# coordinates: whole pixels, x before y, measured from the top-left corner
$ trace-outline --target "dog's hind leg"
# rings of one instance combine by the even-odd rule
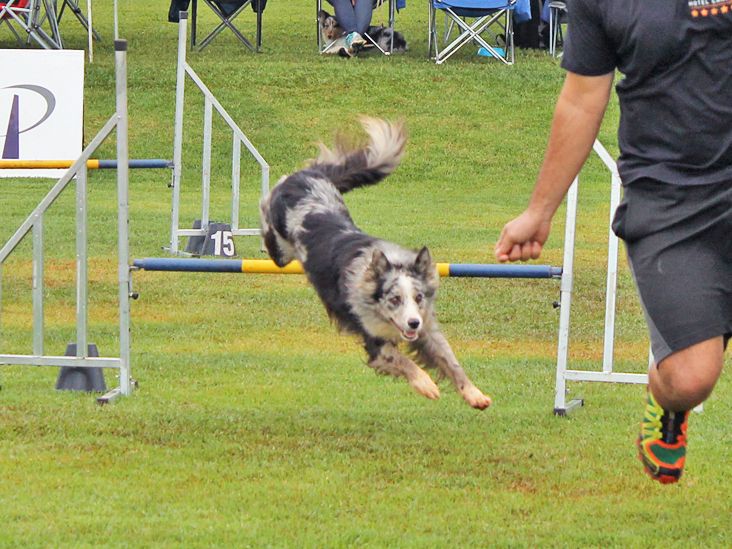
[[[491,399],[480,391],[470,380],[460,365],[444,335],[436,330],[424,331],[422,335],[411,347],[417,355],[417,360],[427,366],[438,368],[444,375],[448,377],[460,393],[464,400],[471,406],[477,409],[485,409],[491,405]]]
[[[410,359],[399,352],[398,348],[392,343],[378,339],[367,339],[366,348],[369,355],[368,366],[380,373],[387,374],[397,377],[404,377],[412,388],[418,393],[430,399],[438,399],[440,395],[439,389],[429,375]]]

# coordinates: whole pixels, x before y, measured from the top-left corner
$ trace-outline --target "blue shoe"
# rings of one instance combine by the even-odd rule
[[[493,53],[484,47],[480,47],[477,53],[477,55],[485,57],[494,57]],[[498,55],[505,58],[506,53],[504,48],[496,46],[494,49]]]

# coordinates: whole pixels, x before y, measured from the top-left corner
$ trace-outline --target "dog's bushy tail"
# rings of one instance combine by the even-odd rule
[[[320,155],[311,163],[311,168],[323,172],[333,183],[340,193],[345,193],[356,188],[377,183],[394,171],[399,164],[406,144],[406,132],[402,122],[393,123],[383,120],[363,116],[361,123],[369,138],[369,142],[365,147],[350,151],[338,140],[333,150],[329,149],[324,145],[320,144]]]

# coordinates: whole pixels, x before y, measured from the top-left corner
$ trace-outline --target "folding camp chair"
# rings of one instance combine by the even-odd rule
[[[262,29],[262,13],[265,8],[267,0],[203,0],[204,4],[209,7],[221,22],[196,46],[197,34],[197,0],[191,0],[191,44],[194,49],[201,51],[213,41],[224,29],[228,28],[240,42],[253,52],[259,52],[261,47]],[[256,13],[256,28],[255,45],[237,29],[233,22],[248,6]]]
[[[393,49],[393,33],[395,20],[396,4],[396,0],[373,0],[373,9],[376,10],[384,4],[388,4],[388,21],[387,28],[392,30],[392,38],[389,47],[383,49],[371,35],[367,32],[362,36],[369,42],[369,47],[374,47],[384,55],[390,55]],[[328,53],[335,45],[337,41],[327,41],[323,39],[318,18],[318,14],[323,8],[323,4],[322,0],[316,0],[316,31],[318,50],[320,54]],[[332,4],[331,0],[327,0],[329,4]]]
[[[6,25],[21,46],[32,40],[45,49],[61,49],[60,35],[55,18],[55,0],[5,0],[0,2],[0,26]],[[41,9],[52,15],[50,23],[51,31],[50,35],[42,28]]]
[[[513,13],[518,0],[430,0],[429,29],[429,56],[440,65],[466,44],[474,44],[477,48],[476,54],[493,57],[508,65],[514,64]],[[437,12],[445,13],[445,23],[442,37],[438,31],[436,17]],[[454,30],[459,34],[451,41],[451,35]]]

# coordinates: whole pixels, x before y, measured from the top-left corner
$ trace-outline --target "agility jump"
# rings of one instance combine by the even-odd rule
[[[78,159],[66,163],[67,171],[48,192],[9,240],[0,246],[0,292],[2,288],[2,268],[5,261],[26,237],[32,241],[33,269],[32,299],[33,303],[33,338],[31,354],[0,354],[0,365],[17,365],[85,368],[111,368],[119,371],[119,385],[98,399],[99,403],[109,402],[122,395],[126,396],[132,393],[134,382],[131,376],[130,345],[130,300],[132,296],[129,263],[129,210],[128,169],[131,163],[128,158],[127,49],[127,41],[115,40],[116,105],[115,112],[82,152]],[[116,129],[117,204],[118,292],[119,357],[96,357],[89,354],[88,335],[88,235],[88,162],[95,162],[89,158]],[[65,189],[71,186],[75,181],[76,201],[76,356],[59,356],[46,354],[45,345],[44,298],[44,216]]]
[[[133,266],[139,270],[177,272],[203,272],[259,274],[303,274],[303,269],[299,262],[295,261],[283,267],[278,267],[272,260],[256,259],[245,259],[241,260],[225,259],[163,258],[145,258],[134,260]],[[561,278],[563,268],[544,265],[515,265],[436,263],[437,269],[440,277],[501,278],[525,278],[538,279]]]

